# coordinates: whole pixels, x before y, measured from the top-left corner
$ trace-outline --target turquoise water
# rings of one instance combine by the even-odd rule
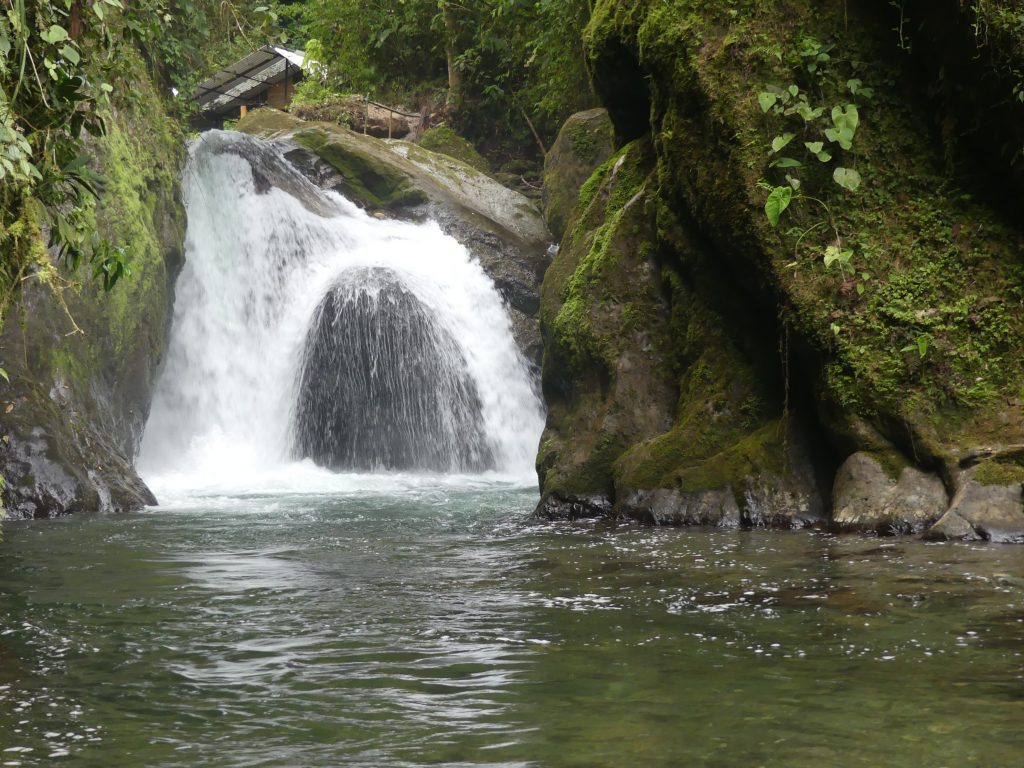
[[[950,545],[805,533],[721,532],[596,524],[533,524],[525,519],[536,491],[507,485],[410,481],[372,490],[330,494],[198,498],[128,516],[94,516],[5,525],[0,552],[0,765],[45,766],[737,766],[1024,766],[1024,550],[1014,547]]]

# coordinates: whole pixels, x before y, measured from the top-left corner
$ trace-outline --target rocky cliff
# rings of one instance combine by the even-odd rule
[[[545,277],[541,314],[545,348],[543,382],[550,415],[538,462],[544,515],[625,514],[656,522],[799,526],[812,524],[885,532],[924,532],[935,537],[1024,541],[1022,384],[1024,234],[1011,204],[1020,191],[1015,158],[991,150],[994,139],[1015,138],[1022,122],[1006,62],[1020,55],[1010,31],[996,43],[968,33],[975,16],[965,10],[948,17],[923,7],[912,26],[884,3],[809,2],[708,4],[682,0],[600,1],[586,37],[594,78],[614,127],[617,151],[582,187],[557,258]],[[970,89],[964,80],[977,66],[993,74],[982,89]],[[1000,116],[1004,128],[978,126],[967,110]],[[974,63],[966,70],[949,66],[969,52]]]
[[[108,124],[108,135],[92,145],[98,170],[106,180],[94,212],[96,230],[129,253],[132,273],[105,295],[87,271],[72,276],[41,272],[24,280],[21,301],[5,319],[0,352],[11,383],[0,382],[0,471],[7,483],[2,497],[8,518],[45,517],[80,511],[125,511],[156,502],[132,466],[148,413],[151,393],[167,344],[172,305],[174,279],[182,264],[185,220],[179,197],[179,172],[184,156],[182,136],[164,116],[159,100],[147,83],[137,83],[132,100],[115,111]]]

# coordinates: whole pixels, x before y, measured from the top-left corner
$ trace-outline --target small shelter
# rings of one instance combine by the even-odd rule
[[[213,120],[238,117],[253,107],[265,105],[284,110],[289,106],[294,92],[294,85],[303,78],[304,52],[267,45],[219,71],[197,87],[193,99],[206,119]]]

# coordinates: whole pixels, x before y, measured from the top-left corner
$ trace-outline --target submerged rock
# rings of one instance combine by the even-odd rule
[[[343,471],[424,470],[451,472],[479,472],[493,467],[493,458],[484,437],[479,395],[456,342],[392,271],[378,267],[347,270],[317,308],[303,351],[296,409],[296,457],[308,458],[325,467]]]

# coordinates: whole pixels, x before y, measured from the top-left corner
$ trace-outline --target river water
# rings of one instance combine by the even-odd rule
[[[94,766],[98,768],[298,768],[443,766],[634,767],[1024,766],[1024,549],[810,534],[662,529],[609,524],[539,524],[528,519],[537,498],[533,461],[545,416],[528,367],[517,350],[499,292],[469,252],[433,225],[380,221],[302,177],[278,146],[231,133],[211,132],[193,144],[184,186],[189,215],[187,264],[178,284],[171,343],[138,463],[162,506],[126,516],[93,515],[6,525],[0,549],[0,766]]]
[[[164,507],[126,516],[90,516],[6,525],[0,564],[0,765],[153,766],[752,766],[1015,766],[1024,764],[1024,564],[1019,548],[787,533],[663,529],[605,524],[534,524],[526,520],[536,490],[495,481],[391,476],[349,477],[329,494],[192,495],[170,500]]]

